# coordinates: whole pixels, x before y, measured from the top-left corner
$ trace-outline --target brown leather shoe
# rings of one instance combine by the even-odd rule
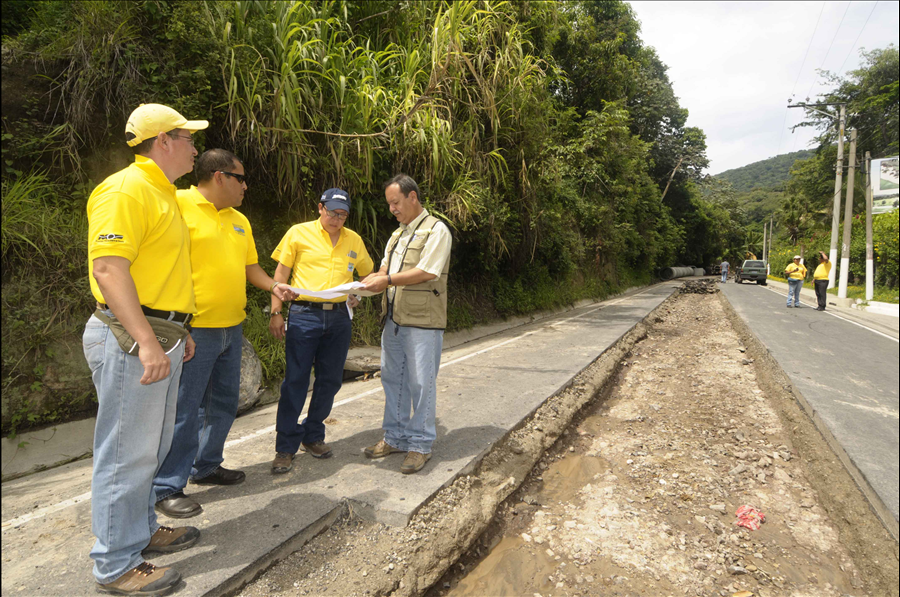
[[[330,447],[323,441],[318,441],[311,443],[301,443],[301,449],[316,458],[323,459],[331,457],[333,453]]]
[[[172,553],[186,549],[194,545],[200,537],[200,532],[197,528],[188,526],[176,528],[161,526],[152,536],[148,545],[142,552],[142,556],[152,552],[167,553]]]
[[[394,453],[399,453],[404,451],[396,448],[395,448],[382,439],[375,445],[365,448],[364,452],[366,456],[371,459],[382,458]]]
[[[410,451],[407,455],[400,469],[401,473],[406,474],[412,474],[417,472],[423,468],[427,461],[431,459],[431,453],[426,454]]]
[[[271,470],[273,474],[282,474],[286,473],[292,469],[292,462],[294,458],[294,454],[277,452],[272,464],[272,468]]]
[[[181,580],[181,574],[169,567],[157,567],[147,562],[143,562],[111,583],[97,585],[100,592],[119,595],[154,596],[166,595],[176,587]]]

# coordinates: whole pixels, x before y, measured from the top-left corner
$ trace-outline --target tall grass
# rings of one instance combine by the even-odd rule
[[[2,181],[2,261],[4,270],[10,271],[20,268],[32,269],[39,268],[56,275],[83,270],[86,266],[86,249],[87,219],[83,210],[74,211],[59,203],[63,195],[61,186],[53,182],[43,173],[33,173]]]

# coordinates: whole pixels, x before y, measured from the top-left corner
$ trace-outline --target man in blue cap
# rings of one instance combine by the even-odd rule
[[[286,370],[276,417],[276,454],[271,471],[276,474],[288,473],[295,455],[301,447],[315,458],[329,458],[333,453],[325,441],[325,419],[329,416],[335,396],[342,384],[344,366],[351,339],[351,324],[347,298],[324,300],[317,297],[301,295],[289,305],[287,326],[282,314],[282,301],[272,294],[270,332],[276,338],[285,340]],[[274,278],[278,282],[289,282],[292,287],[315,291],[324,290],[353,281],[354,272],[363,277],[372,272],[374,265],[360,236],[343,226],[350,214],[351,202],[347,192],[333,188],[323,192],[318,205],[319,219],[293,226],[285,235],[271,256],[278,262]],[[298,423],[307,395],[311,370],[315,366],[315,381],[307,417]],[[358,301],[351,297],[349,306],[353,307]]]

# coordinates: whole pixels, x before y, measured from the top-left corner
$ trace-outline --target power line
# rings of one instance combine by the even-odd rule
[[[862,28],[853,45],[842,63],[838,73],[839,77],[843,72],[844,66],[851,55],[863,33],[874,11],[878,4],[877,0],[876,1],[865,22]]]
[[[797,84],[798,84],[803,71],[803,69],[820,22],[827,1],[823,1],[815,26],[802,62],[794,85],[792,89],[790,97],[793,98],[795,94]],[[781,125],[781,130],[778,148],[775,155],[779,155],[783,139],[785,128],[788,111],[786,107],[782,127]]]
[[[851,3],[848,0],[847,6],[841,20],[829,46],[825,56],[820,66],[817,70],[818,71],[822,70],[829,55],[835,41],[840,31],[843,22],[850,7]],[[819,79],[818,74],[814,79],[806,96],[809,97],[813,88]]]

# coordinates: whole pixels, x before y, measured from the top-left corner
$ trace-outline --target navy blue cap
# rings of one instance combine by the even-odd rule
[[[323,204],[326,209],[333,210],[341,209],[346,210],[349,214],[351,206],[351,201],[347,192],[337,188],[332,188],[325,191],[320,198],[320,203]]]

